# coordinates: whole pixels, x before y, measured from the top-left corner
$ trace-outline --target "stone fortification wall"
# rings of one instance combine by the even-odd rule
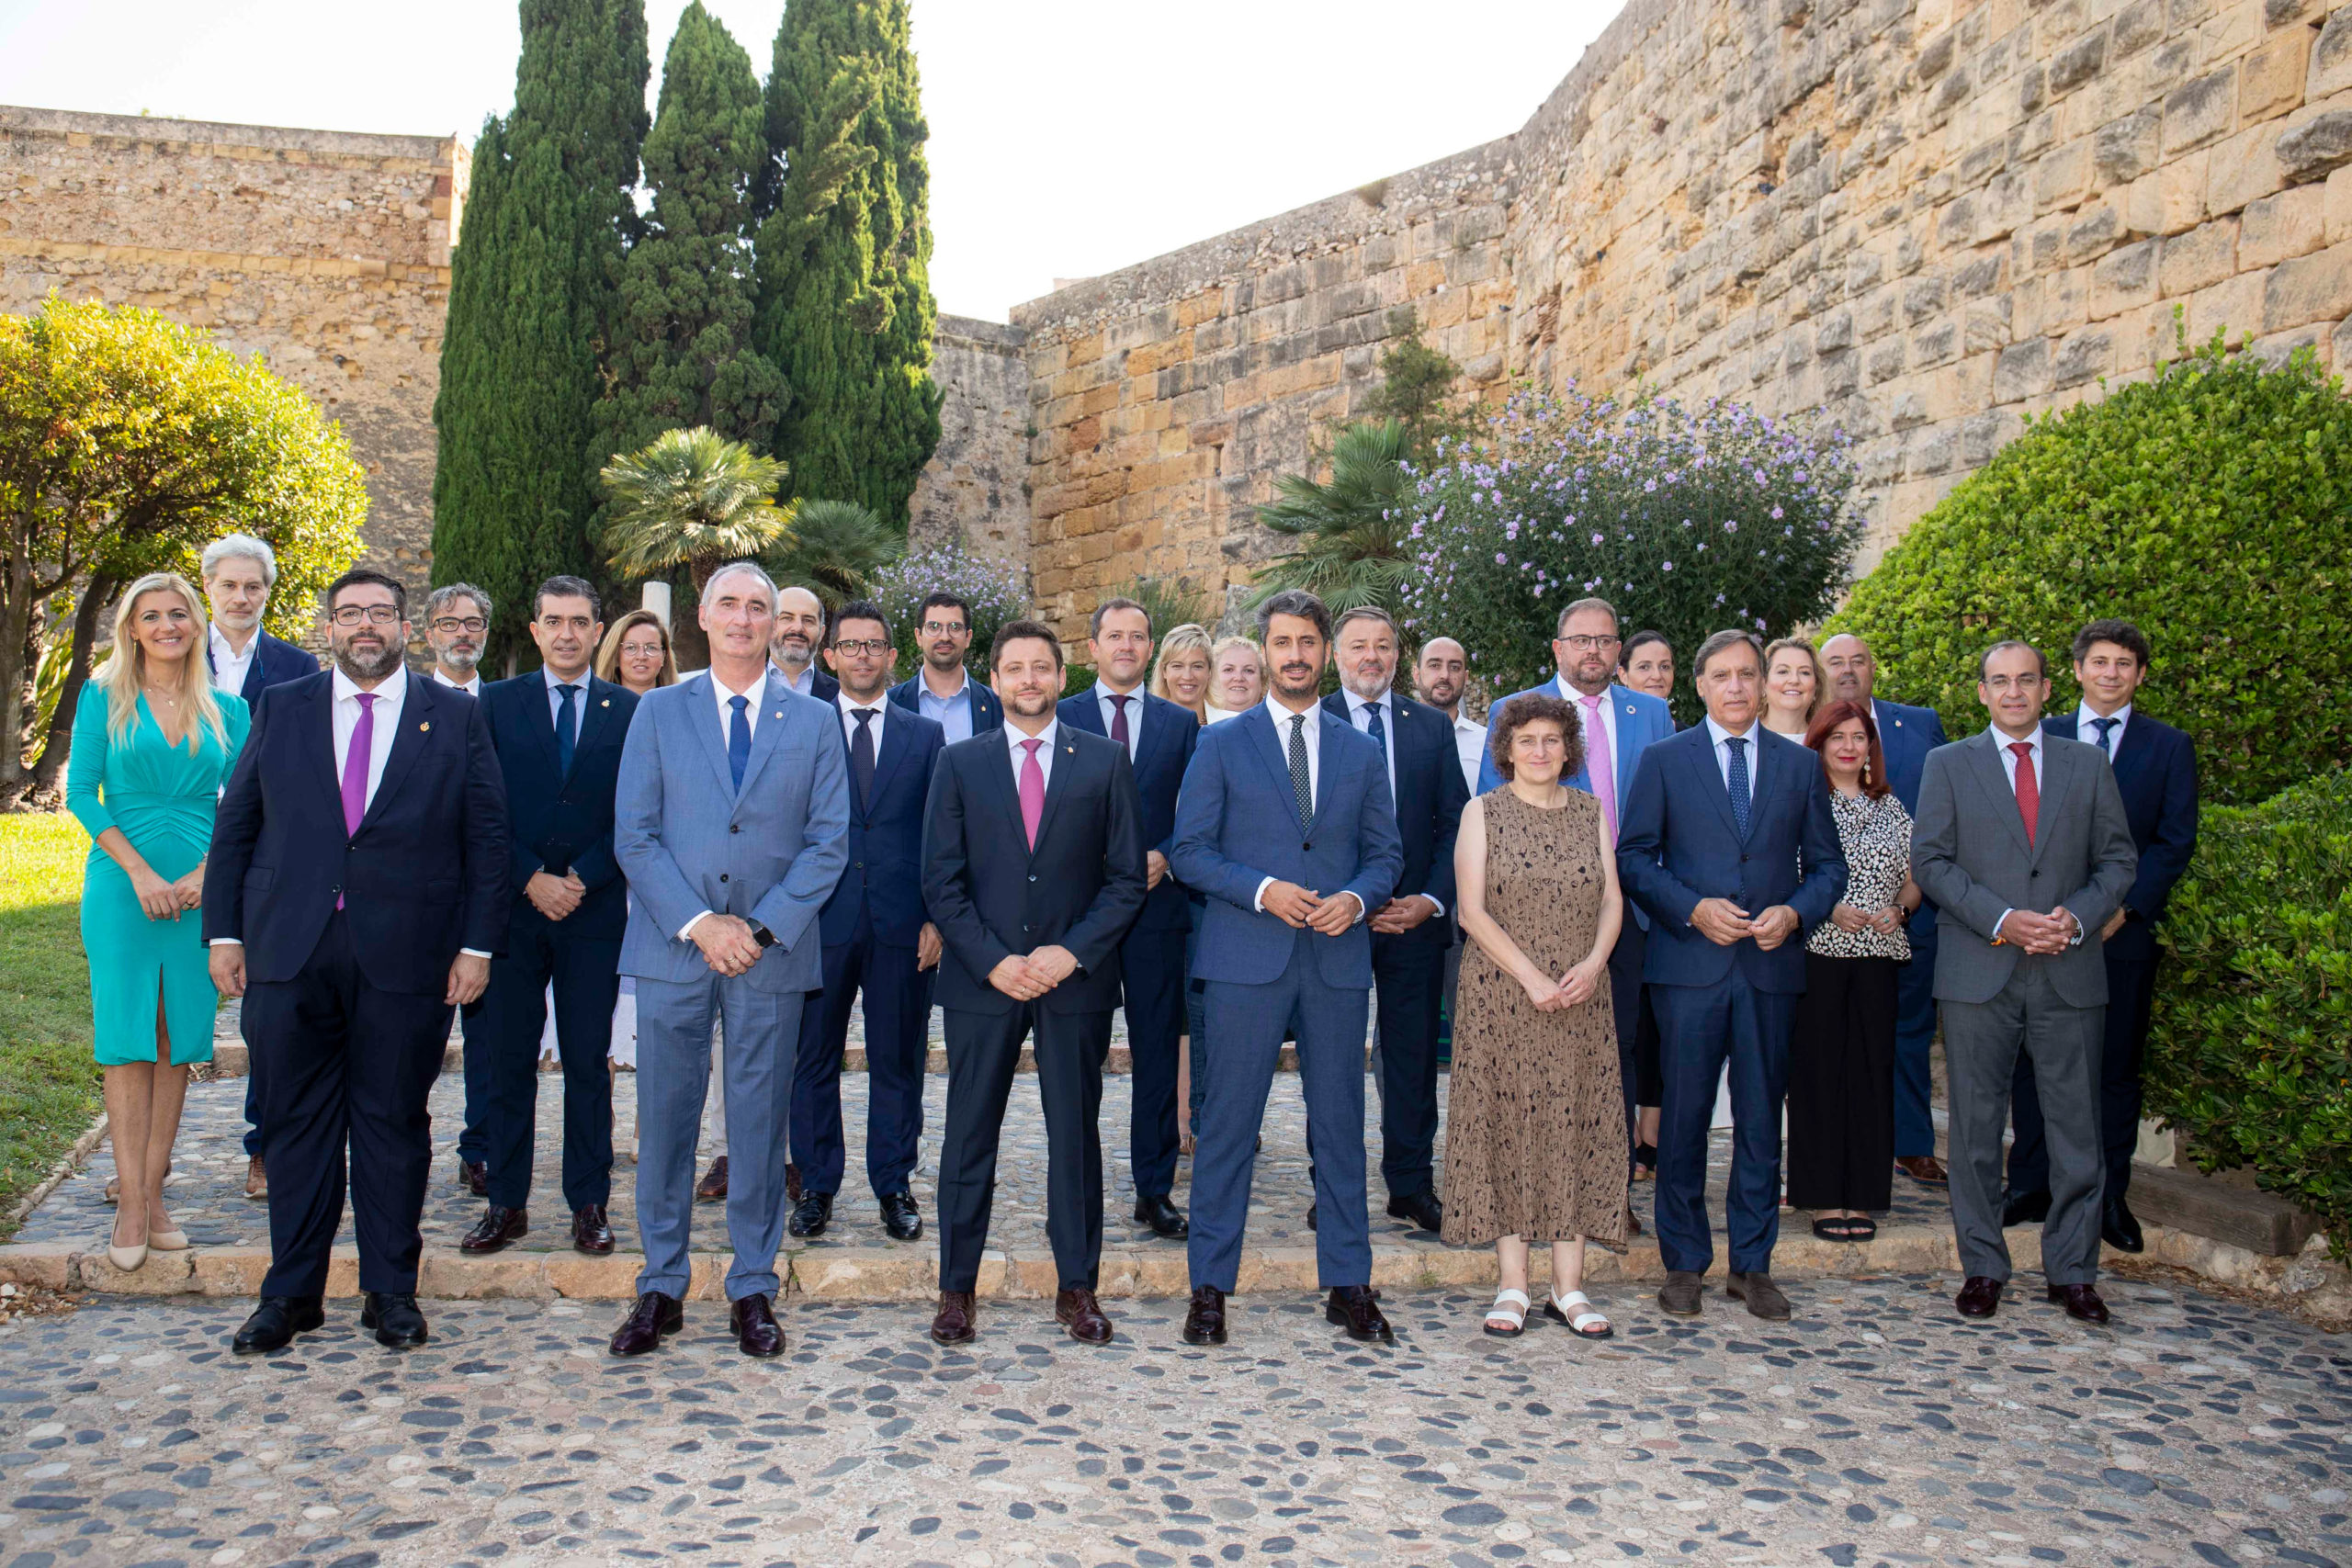
[[[225,348],[261,355],[342,423],[368,478],[368,558],[421,586],[429,575],[434,436],[431,421],[447,299],[450,242],[459,220],[468,169],[468,149],[454,139],[297,130],[0,107],[0,311],[30,312],[52,288],[69,298],[151,307],[179,321],[210,329]]]
[[[1025,565],[1031,547],[1026,423],[1030,418],[1030,381],[1020,330],[1005,324],[943,314],[936,323],[931,375],[943,393],[941,440],[920,477],[910,504],[910,535],[915,547],[956,538],[979,553]]]

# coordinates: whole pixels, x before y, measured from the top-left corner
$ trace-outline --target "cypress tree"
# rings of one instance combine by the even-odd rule
[[[895,525],[903,525],[916,478],[939,439],[941,398],[928,373],[937,309],[929,290],[926,137],[906,0],[788,0],[774,45],[764,112],[768,146],[782,164],[771,164],[757,190],[759,309],[756,344],[786,377],[794,394],[776,429],[773,448],[791,463],[794,489],[801,496],[858,502]]]
[[[434,581],[470,581],[492,593],[497,610],[485,661],[496,668],[527,647],[528,596],[541,580],[559,571],[598,576],[587,530],[600,498],[594,476],[608,454],[598,451],[593,423],[604,351],[616,310],[624,241],[635,229],[633,191],[647,120],[643,99],[650,66],[642,0],[523,0],[515,107],[503,122],[491,121],[475,153],[469,200],[457,248],[435,416],[439,447],[435,486]]]

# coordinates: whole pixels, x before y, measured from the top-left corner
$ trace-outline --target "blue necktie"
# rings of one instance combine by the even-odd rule
[[[729,697],[729,705],[732,711],[729,721],[728,742],[728,756],[734,788],[740,792],[750,757],[752,740],[750,722],[747,716],[749,698],[741,694]]]
[[[2092,722],[2098,732],[2097,745],[2101,751],[2111,756],[2110,733],[2114,726],[2120,722],[2116,717],[2093,717]]]
[[[1376,703],[1366,704],[1367,722],[1365,732],[1374,742],[1382,747],[1385,758],[1386,748],[1385,733],[1383,719],[1383,705]]]
[[[1748,833],[1750,811],[1750,784],[1745,749],[1748,742],[1747,738],[1726,737],[1725,743],[1729,748],[1728,791],[1736,829],[1744,841]]]
[[[576,740],[576,718],[573,704],[578,689],[575,684],[565,683],[557,685],[560,704],[555,723],[555,735],[560,775],[567,779],[572,764]]]

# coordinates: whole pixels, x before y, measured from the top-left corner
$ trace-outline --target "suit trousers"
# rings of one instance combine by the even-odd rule
[[[359,965],[346,916],[338,910],[327,920],[314,951],[292,980],[251,984],[242,1015],[262,1088],[263,1155],[268,1168],[272,1263],[260,1287],[262,1295],[315,1296],[324,1292],[332,1246],[344,1213],[347,1167],[362,1291],[413,1293],[421,1251],[420,1221],[432,1152],[428,1096],[442,1066],[452,1011],[438,994],[386,993],[369,984]]]
[[[1936,1140],[1930,1106],[1932,1049],[1937,1028],[1938,1008],[1933,993],[1937,949],[1937,910],[1925,902],[1905,925],[1913,957],[1898,969],[1893,1088],[1894,1158],[1934,1156]]]
[[[491,1029],[485,1018],[487,990],[484,997],[460,1010],[459,1025],[462,1037],[463,1119],[457,1145],[458,1158],[466,1163],[487,1163],[491,1143],[490,1123],[494,1053]]]
[[[1047,1229],[1060,1289],[1093,1289],[1097,1285],[1102,1228],[1102,1164],[1098,1123],[1102,1074],[1114,1018],[1110,1010],[1061,1014],[1031,1003],[999,1014],[947,1009],[944,1015],[949,1077],[937,1196],[942,1292],[972,1292],[975,1288],[989,1227],[1001,1126],[1023,1039],[1034,1034],[1035,1065],[1048,1144]]]
[[[243,1151],[249,1158],[261,1156],[263,1144],[261,1127],[263,1095],[257,1065],[249,1055],[247,1082],[243,1111],[245,1127],[243,1137]]]
[[[875,1196],[909,1192],[922,1126],[928,1012],[918,1006],[922,987],[914,948],[883,943],[875,937],[870,918],[862,912],[853,940],[822,948],[823,989],[809,998],[802,1012],[792,1101],[791,1150],[805,1192],[837,1194],[843,1183],[846,1155],[841,1089],[843,1059],[853,1005],[862,999],[869,1078],[865,1169]]]
[[[1777,1241],[1781,1115],[1796,997],[1756,989],[1736,968],[1712,987],[1652,986],[1660,1030],[1663,1086],[1654,1217],[1662,1259],[1668,1269],[1705,1272],[1714,1255],[1704,1199],[1710,1130],[1718,1086],[1727,1061],[1734,1117],[1733,1155],[1727,1192],[1726,1224],[1730,1269],[1741,1272],[1767,1271]]]
[[[540,1051],[545,1030],[550,981],[563,1085],[562,1197],[569,1211],[609,1204],[612,1163],[612,1077],[607,1065],[618,987],[619,938],[582,939],[535,916],[514,919],[505,953],[494,960],[471,1035],[481,1036],[480,1053],[489,1070],[485,1126],[489,1201],[494,1205],[525,1208],[531,1186]]]
[[[2142,1056],[2149,1029],[2157,964],[2150,959],[2116,957],[2110,953],[2106,959],[2109,998],[2105,1015],[2098,1079],[2099,1122],[2104,1170],[2102,1206],[2123,1201],[2128,1193],[2142,1109]],[[2017,1195],[2046,1190],[2049,1179],[2049,1155],[2039,1089],[2031,1060],[2021,1052],[2012,1085],[2014,1137],[2007,1156],[2007,1191]]]
[[[1837,957],[1807,953],[1807,990],[1796,1008],[1788,1077],[1788,1195],[1794,1209],[1853,1209],[1874,1212],[1892,1207],[1893,1141],[1892,1080],[1900,961],[1890,957]]]
[[[1415,933],[1405,937],[1374,932],[1372,938],[1378,1048],[1373,1063],[1380,1102],[1383,1146],[1381,1167],[1385,1186],[1393,1198],[1435,1193],[1434,1154],[1438,1122],[1438,1037],[1442,1002],[1446,948]]]
[[[795,1053],[806,993],[757,989],[744,977],[711,974],[684,983],[638,976],[639,1146],[636,1188],[639,1229],[645,1259],[635,1288],[684,1299],[690,1281],[690,1247],[697,1139],[712,1068],[712,1031],[723,1020],[722,1081],[730,1140],[727,1221],[733,1255],[725,1284],[729,1301],[781,1289],[775,1260],[784,1235],[785,1177]]]
[[[1121,978],[1131,1053],[1130,1165],[1136,1198],[1164,1197],[1171,1191],[1180,1150],[1177,1087],[1179,1055],[1188,1026],[1186,953],[1189,933],[1185,929],[1145,929],[1132,927],[1120,944]]]
[[[1629,1177],[1632,1150],[1638,1142],[1636,1125],[1640,1075],[1637,1068],[1644,997],[1642,976],[1645,956],[1647,933],[1636,920],[1631,899],[1625,900],[1620,934],[1607,963],[1612,989],[1612,1009],[1626,1120]]]
[[[1941,1003],[1949,1080],[1951,1202],[1963,1274],[2006,1280],[2012,1271],[2002,1227],[2002,1145],[2018,1055],[2030,1056],[2041,1093],[2052,1201],[2042,1240],[2043,1272],[2051,1284],[2089,1283],[2096,1279],[2100,1243],[2102,1170],[2098,1100],[2099,1055],[2106,1008],[2072,1006],[2058,996],[2043,965],[2024,958],[1992,1001]]]
[[[1307,942],[1330,940],[1305,931],[1296,932],[1290,962],[1277,980],[1255,985],[1211,980],[1205,984],[1206,1081],[1194,1156],[1188,1258],[1191,1284],[1234,1290],[1254,1173],[1255,1149],[1284,1034],[1295,1032],[1314,1168],[1318,1282],[1323,1288],[1368,1284],[1371,1262],[1365,1190],[1363,1084],[1368,998],[1365,987],[1333,986],[1324,980]]]

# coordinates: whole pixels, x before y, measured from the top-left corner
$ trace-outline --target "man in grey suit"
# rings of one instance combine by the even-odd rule
[[[2002,1228],[2002,1151],[2013,1071],[2021,1050],[2030,1059],[2041,1091],[2049,1149],[2051,1207],[2043,1230],[2042,1258],[2049,1296],[2077,1320],[2105,1324],[2109,1314],[2096,1288],[2103,1173],[2098,1098],[2107,978],[2100,931],[2132,886],[2138,855],[2113,773],[2091,746],[2043,732],[2040,722],[2048,687],[2045,658],[2028,643],[2003,641],[1982,656],[1978,694],[1993,719],[1989,730],[1928,753],[1922,775],[1913,845],[1913,876],[1939,912],[1934,991],[1942,1011],[1950,1084],[1950,1197],[1965,1280],[1955,1304],[1965,1317],[1993,1317],[2011,1268]]]
[[[759,1358],[781,1354],[786,1345],[772,1305],[781,1283],[774,1263],[783,1235],[789,1102],[801,1006],[822,983],[817,918],[844,868],[849,812],[846,758],[831,705],[795,693],[767,661],[778,592],[758,566],[736,561],[707,579],[698,613],[711,649],[707,671],[640,699],[619,768],[615,848],[632,894],[619,970],[637,980],[639,1150],[635,1197],[644,1260],[635,1309],[609,1343],[614,1355],[646,1354],[683,1324],[697,1134],[710,1074],[713,1022],[723,1018],[723,1087],[732,1157],[726,1208],[733,1258],[725,1284],[741,1350]]]

